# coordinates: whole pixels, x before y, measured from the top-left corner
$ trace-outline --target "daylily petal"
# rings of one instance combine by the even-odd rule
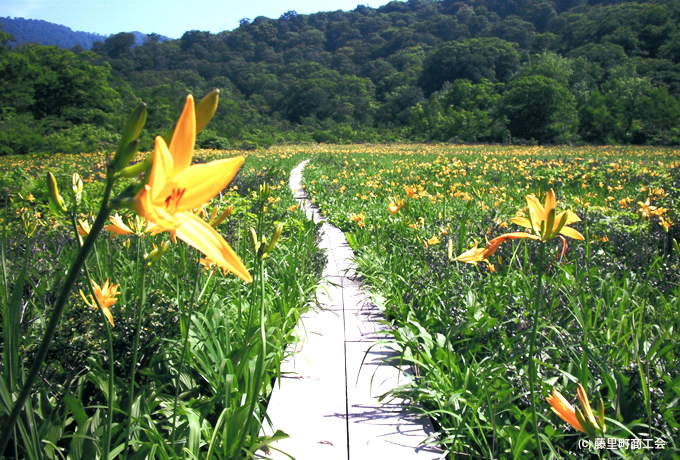
[[[533,209],[534,214],[537,218],[538,222],[539,221],[545,220],[546,212],[543,206],[537,198],[532,194],[526,196],[527,202],[530,208],[530,213]]]
[[[585,239],[583,235],[581,233],[574,229],[570,227],[564,226],[560,231],[559,233],[570,238],[577,240],[583,240]]]
[[[577,388],[577,397],[585,415],[588,421],[598,428],[598,425],[591,408],[587,394],[580,383]]]
[[[563,420],[581,432],[585,432],[583,429],[576,416],[575,409],[557,390],[553,389],[553,395],[546,398],[547,402],[551,405],[551,409]]]
[[[112,233],[111,238],[117,235],[125,235],[134,233],[125,223],[123,223],[121,218],[117,213],[113,216],[109,217],[111,224],[104,225],[104,228]]]
[[[524,217],[515,217],[511,219],[511,223],[512,222],[523,227],[531,229],[533,228],[533,226],[530,220]]]
[[[484,258],[487,258],[494,254],[498,247],[504,242],[509,240],[520,239],[527,239],[540,240],[540,237],[524,232],[514,232],[505,234],[495,238],[488,242],[484,249]]]
[[[580,217],[571,211],[567,210],[568,211],[563,211],[567,213],[567,220],[565,224],[565,225],[569,225],[573,223],[579,222],[581,221]]]
[[[154,156],[149,178],[147,184],[150,190],[152,200],[156,199],[164,187],[170,174],[172,174],[174,167],[174,160],[165,142],[162,137],[157,136],[155,140]]]
[[[176,236],[201,252],[213,261],[219,266],[228,270],[247,282],[252,282],[252,278],[244,265],[238,256],[217,231],[211,226],[196,216],[190,213],[185,213],[187,219],[176,230]]]
[[[245,159],[243,156],[214,161],[209,163],[193,165],[186,169],[173,179],[177,188],[185,190],[181,200],[177,206],[177,212],[181,212],[200,207],[215,196],[221,191],[231,182],[238,172]]]
[[[551,210],[555,209],[556,205],[556,197],[553,189],[550,189],[547,193],[546,197],[545,210],[546,215]]]
[[[103,307],[102,310],[104,314],[109,321],[112,327],[114,326],[114,323],[112,314],[109,308],[107,308]]]
[[[188,95],[186,101],[184,108],[177,123],[171,140],[169,149],[174,161],[174,168],[172,175],[174,176],[190,166],[192,160],[196,136],[196,126],[194,100],[192,95]]]

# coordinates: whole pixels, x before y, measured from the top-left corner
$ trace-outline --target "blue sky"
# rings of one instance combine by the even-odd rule
[[[61,0],[0,0],[0,17],[22,17],[28,19],[39,19],[67,26],[76,31],[92,32],[106,35],[121,32],[139,31],[145,33],[156,33],[178,39],[185,31],[192,30],[210,31],[214,33],[237,28],[241,19],[246,18],[253,19],[259,16],[278,18],[285,12],[293,10],[300,14],[308,14],[321,11],[352,10],[361,4],[375,8],[387,4],[391,0],[240,0]]]

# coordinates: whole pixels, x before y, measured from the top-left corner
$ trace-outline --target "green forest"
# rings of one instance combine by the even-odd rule
[[[163,134],[177,117],[187,93],[202,95],[217,87],[221,92],[220,108],[210,126],[197,138],[200,148],[254,148],[286,143],[429,142],[550,144],[628,144],[673,145],[680,142],[680,2],[673,0],[636,1],[590,0],[410,0],[394,1],[377,9],[359,5],[351,12],[336,11],[305,15],[290,11],[275,20],[263,17],[242,20],[238,28],[216,34],[195,30],[187,31],[179,40],[164,40],[152,34],[139,46],[132,33],[120,33],[95,44],[90,51],[77,47],[69,50],[33,44],[12,45],[12,36],[2,31],[0,39],[0,155],[45,152],[75,153],[114,149],[126,114],[141,101],[148,103],[147,133],[141,140],[143,150],[152,147],[152,135]]]

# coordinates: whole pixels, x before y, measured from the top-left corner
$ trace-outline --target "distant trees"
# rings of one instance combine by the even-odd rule
[[[187,91],[199,95],[220,87],[224,101],[210,126],[198,139],[199,146],[267,145],[273,142],[321,141],[336,142],[390,140],[480,142],[680,144],[680,3],[667,1],[523,0],[445,0],[437,1],[413,0],[389,3],[376,9],[361,5],[351,12],[336,11],[305,15],[290,11],[275,19],[262,17],[242,21],[237,29],[216,34],[191,29],[178,40],[163,41],[158,35],[141,42],[129,33],[115,34],[94,47],[94,53],[28,46],[8,48],[7,36],[0,35],[0,153],[106,148],[115,142],[123,115],[141,99],[149,104],[148,133],[142,138],[143,148],[151,148],[153,134],[163,134],[177,116]]]
[[[123,102],[120,96],[109,84],[110,70],[108,66],[96,65],[97,55],[90,52],[84,52],[78,55],[62,49],[37,45],[23,45],[14,51],[2,53],[0,60],[0,74],[4,75],[0,83],[0,123],[3,134],[0,143],[0,153],[24,153],[29,151],[90,150],[112,142],[112,135],[105,129],[122,121]],[[63,135],[70,130],[78,134],[71,139]]]
[[[519,68],[520,61],[518,53],[512,44],[502,39],[493,37],[494,38],[478,38],[446,43],[434,51],[425,61],[419,83],[427,95],[440,89],[446,81],[452,82],[458,79],[465,79],[476,82],[486,79],[492,82],[507,82]]]

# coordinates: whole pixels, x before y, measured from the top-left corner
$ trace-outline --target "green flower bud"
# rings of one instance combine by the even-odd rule
[[[72,176],[72,188],[73,194],[76,204],[76,205],[80,205],[82,198],[83,182],[78,173],[74,173]]]
[[[197,104],[195,109],[196,125],[196,134],[200,133],[207,125],[213,117],[217,108],[219,100],[219,89],[215,89],[207,95]]]
[[[282,233],[283,229],[283,223],[278,223],[273,234],[272,238],[267,247],[265,252],[267,253],[271,252],[274,248]]]
[[[68,212],[63,199],[59,193],[56,177],[50,172],[48,172],[47,177],[47,185],[49,193],[50,202],[56,210],[66,213]]]
[[[268,183],[264,183],[259,186],[258,196],[261,201],[266,201],[269,197],[271,194],[271,188]]]
[[[128,117],[125,125],[114,157],[111,164],[111,168],[116,172],[121,170],[130,162],[137,150],[138,146],[138,138],[146,121],[147,115],[146,103],[141,103],[136,107]]]
[[[260,247],[260,244],[258,240],[257,234],[254,228],[251,227],[249,236],[250,236],[251,243],[255,252],[259,252],[258,251]]]

